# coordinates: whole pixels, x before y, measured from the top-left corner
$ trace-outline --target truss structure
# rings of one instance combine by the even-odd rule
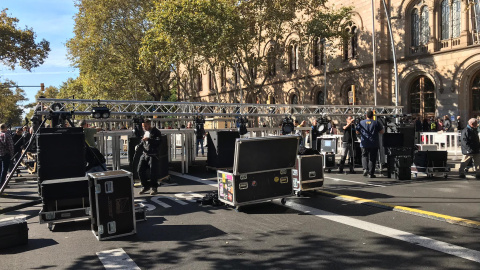
[[[233,117],[240,114],[249,116],[268,117],[300,116],[307,117],[359,115],[363,115],[370,110],[374,110],[377,116],[388,115],[401,115],[403,106],[374,106],[362,105],[358,106],[344,105],[304,105],[282,104],[249,104],[227,103],[189,102],[171,102],[149,101],[126,101],[104,100],[57,99],[42,98],[37,100],[45,108],[52,108],[54,104],[62,110],[74,112],[74,114],[85,115],[91,114],[93,107],[104,106],[109,108],[112,116],[116,118],[125,118],[129,116],[191,116],[202,115],[206,117],[221,116]],[[38,114],[45,114],[48,112],[41,112]]]

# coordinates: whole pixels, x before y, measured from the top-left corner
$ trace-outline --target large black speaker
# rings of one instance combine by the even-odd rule
[[[43,180],[61,179],[76,177],[81,177],[85,175],[86,162],[85,159],[85,137],[82,128],[41,128],[39,133],[37,135],[37,158],[38,178],[40,184]]]
[[[412,149],[415,145],[415,128],[413,127],[400,127],[397,129],[400,134],[403,134],[403,146],[406,147],[412,147]]]
[[[240,138],[240,135],[238,131],[209,131],[207,138],[207,145],[208,149],[207,154],[207,166],[214,168],[228,168],[232,167],[234,162],[235,144],[237,138]]]

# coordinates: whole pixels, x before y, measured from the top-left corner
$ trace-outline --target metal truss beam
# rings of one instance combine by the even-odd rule
[[[54,104],[60,104],[62,110],[68,111],[72,111],[76,114],[87,115],[91,114],[93,107],[101,106],[105,106],[109,108],[112,116],[118,117],[127,116],[193,116],[197,115],[210,116],[233,116],[241,114],[249,116],[268,117],[277,117],[289,115],[294,116],[302,116],[307,117],[357,115],[363,115],[369,110],[375,110],[377,116],[388,115],[401,115],[403,106],[376,106],[362,105],[358,106],[342,105],[304,105],[282,104],[249,104],[227,103],[187,102],[134,101],[96,100],[64,99],[41,98],[37,100],[45,107],[50,107]]]

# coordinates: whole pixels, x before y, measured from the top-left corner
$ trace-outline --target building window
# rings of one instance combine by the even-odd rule
[[[430,37],[429,17],[429,13],[428,8],[429,7],[425,6],[423,8],[422,6],[420,21],[420,45],[427,45],[429,41]]]
[[[221,85],[224,89],[226,86],[226,70],[225,66],[222,66],[221,69]]]
[[[295,44],[290,45],[289,48],[289,67],[291,72],[298,70],[298,45],[294,43]]]
[[[444,40],[452,38],[457,38],[460,36],[460,32],[461,4],[460,0],[452,0],[452,2],[450,5],[450,0],[443,0],[441,3],[441,40]]]
[[[319,105],[325,105],[325,96],[323,91],[319,91],[317,94],[316,100],[316,104]]]
[[[420,28],[418,9],[414,8],[416,9],[413,9],[411,17],[412,29],[412,46],[416,46],[415,47],[420,45]]]
[[[474,2],[471,6],[472,14],[471,19],[472,17],[472,24],[473,38],[473,42],[478,44],[479,42],[480,44],[480,0],[474,0]]]
[[[273,94],[269,94],[271,95],[268,95],[267,102],[267,104],[276,104],[275,97],[274,98]]]
[[[344,60],[347,60],[356,58],[358,46],[358,34],[357,27],[355,26],[350,27],[352,28],[347,28],[343,42]]]
[[[410,109],[411,113],[423,115],[426,117],[430,115],[430,116],[434,116],[436,107],[435,104],[435,89],[434,85],[430,79],[425,76],[420,76],[413,82],[410,91],[409,95]]]
[[[267,53],[267,72],[270,77],[272,77],[276,75],[275,52],[273,47],[270,47]]]
[[[480,72],[477,72],[477,73],[472,82],[471,90],[472,96],[471,103],[472,101],[472,111],[471,115],[480,115]]]
[[[198,92],[201,92],[203,90],[202,87],[203,83],[202,85],[202,74],[200,73],[198,73],[196,77],[196,87]]]
[[[319,67],[322,65],[324,65],[324,44],[321,40],[320,38],[315,38],[313,42],[313,64],[315,67]]]
[[[290,100],[290,104],[298,104],[298,96],[296,94],[292,94]]]
[[[210,71],[209,72],[209,90],[212,90],[212,92],[215,88],[214,83],[215,85],[215,77],[214,72]]]

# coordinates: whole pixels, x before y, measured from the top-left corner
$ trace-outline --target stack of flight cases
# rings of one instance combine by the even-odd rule
[[[299,138],[296,136],[275,136],[271,137],[245,138],[236,140],[233,170],[226,171],[222,170],[217,171],[218,188],[219,200],[238,209],[239,206],[267,201],[278,198],[282,198],[282,203],[285,203],[285,197],[293,195],[292,176],[292,169],[295,165],[299,143]]]
[[[209,131],[207,137],[207,145],[208,149],[207,154],[207,163],[206,170],[228,169],[232,169],[234,161],[235,145],[236,139],[240,138],[240,135],[238,131]]]
[[[319,190],[323,186],[324,180],[323,170],[322,166],[323,162],[323,155],[298,155],[296,159],[295,167],[292,171],[293,188],[297,196],[301,196],[302,192],[307,191],[314,191]]]
[[[384,133],[383,136],[383,142],[384,152],[386,156],[387,166],[387,177],[392,178],[392,177],[398,180],[411,180],[411,166],[413,162],[412,157],[412,147],[409,145],[413,142],[405,142],[404,137],[406,136],[402,133]]]
[[[90,208],[88,188],[88,180],[85,176],[84,177],[61,179],[41,181],[42,209],[39,214],[40,225],[41,224],[47,223],[50,230],[52,230],[54,224],[64,222],[90,218]]]
[[[323,155],[323,169],[329,173],[331,172],[331,170],[336,168],[336,156],[335,156],[337,152],[337,139],[334,137],[326,136],[321,136],[320,150],[321,155]]]
[[[98,240],[105,240],[135,234],[136,232],[136,220],[134,204],[133,183],[132,173],[123,170],[117,171],[110,171],[88,174],[89,182],[89,188],[91,211],[92,231]]]

